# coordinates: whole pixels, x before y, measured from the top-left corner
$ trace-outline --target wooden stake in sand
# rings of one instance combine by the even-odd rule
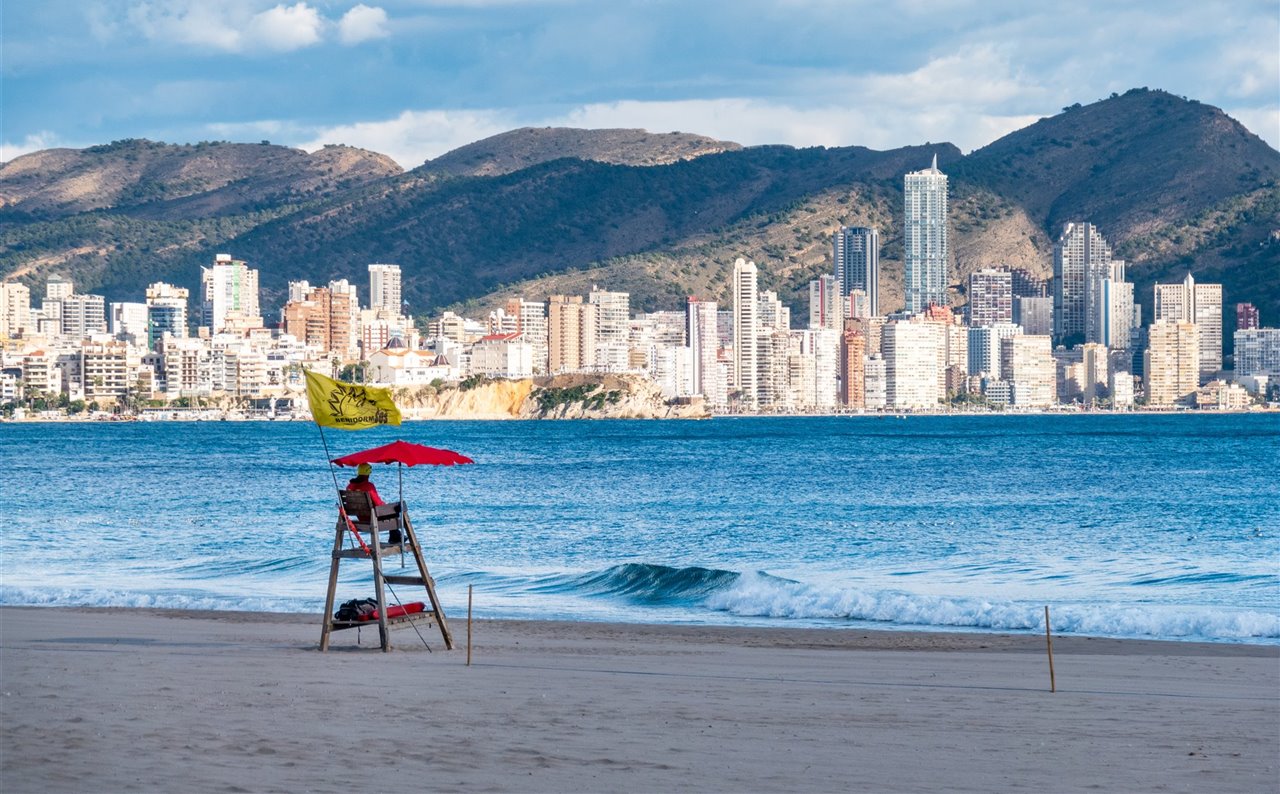
[[[468,585],[468,602],[467,625],[467,649],[466,666],[471,666],[472,646],[472,612],[473,590],[473,585]]]
[[[1049,608],[1046,604],[1045,609],[1045,622],[1046,638],[1051,686],[1051,692],[1056,692],[1056,687],[1052,651],[1052,643],[1050,631],[1050,615]]]

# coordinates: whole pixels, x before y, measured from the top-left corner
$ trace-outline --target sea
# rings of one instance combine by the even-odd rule
[[[698,421],[431,421],[360,432],[326,431],[304,422],[0,423],[5,519],[0,526],[0,603],[12,605],[148,607],[319,613],[323,606],[335,526],[335,482],[345,482],[351,470],[331,471],[326,459],[399,439],[460,451],[476,464],[452,467],[376,467],[373,479],[385,499],[404,495],[447,614],[460,616],[473,586],[476,617],[725,625],[1043,633],[1046,604],[1056,634],[1280,645],[1280,417],[1272,415],[1084,415],[729,417]],[[338,600],[373,596],[370,565],[343,564]],[[422,601],[422,591],[399,585],[395,597]]]

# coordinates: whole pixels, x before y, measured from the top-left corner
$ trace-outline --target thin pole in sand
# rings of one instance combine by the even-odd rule
[[[1050,629],[1050,615],[1049,608],[1046,604],[1044,608],[1045,612],[1045,627],[1049,669],[1051,688],[1051,693],[1056,691],[1056,686],[1053,661],[1052,648],[1052,643]]]
[[[472,650],[472,613],[473,591],[473,585],[468,584],[468,602],[467,625],[467,647],[466,666],[471,666]]]

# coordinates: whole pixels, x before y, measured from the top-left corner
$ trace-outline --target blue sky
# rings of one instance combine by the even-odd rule
[[[816,0],[665,2],[533,0],[3,0],[1,160],[51,146],[85,146],[133,136],[181,143],[201,140],[270,141],[312,149],[326,143],[349,143],[389,154],[407,168],[468,142],[518,126],[637,127],[695,132],[748,144],[897,146],[948,140],[968,151],[1077,101],[1085,103],[1138,86],[1161,88],[1221,107],[1273,146],[1280,147],[1280,6],[1267,2],[1033,2],[952,0],[884,2]]]

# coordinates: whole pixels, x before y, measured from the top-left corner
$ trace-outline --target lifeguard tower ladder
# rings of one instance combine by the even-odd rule
[[[334,617],[334,611],[340,564],[345,560],[368,560],[372,561],[375,596],[378,603],[377,622],[382,652],[391,650],[390,628],[402,625],[438,625],[446,650],[454,649],[452,637],[406,506],[403,502],[374,506],[369,493],[343,490],[339,492],[342,508],[337,522],[319,650],[327,652],[332,631],[371,626],[374,621],[339,620]],[[430,611],[388,616],[390,605],[386,598],[387,585],[421,586],[425,588],[430,604]],[[384,572],[383,563],[387,555],[411,553],[418,569],[418,575],[389,575]],[[369,541],[356,548],[344,548],[344,535],[353,529]],[[387,543],[382,542],[386,533]]]

